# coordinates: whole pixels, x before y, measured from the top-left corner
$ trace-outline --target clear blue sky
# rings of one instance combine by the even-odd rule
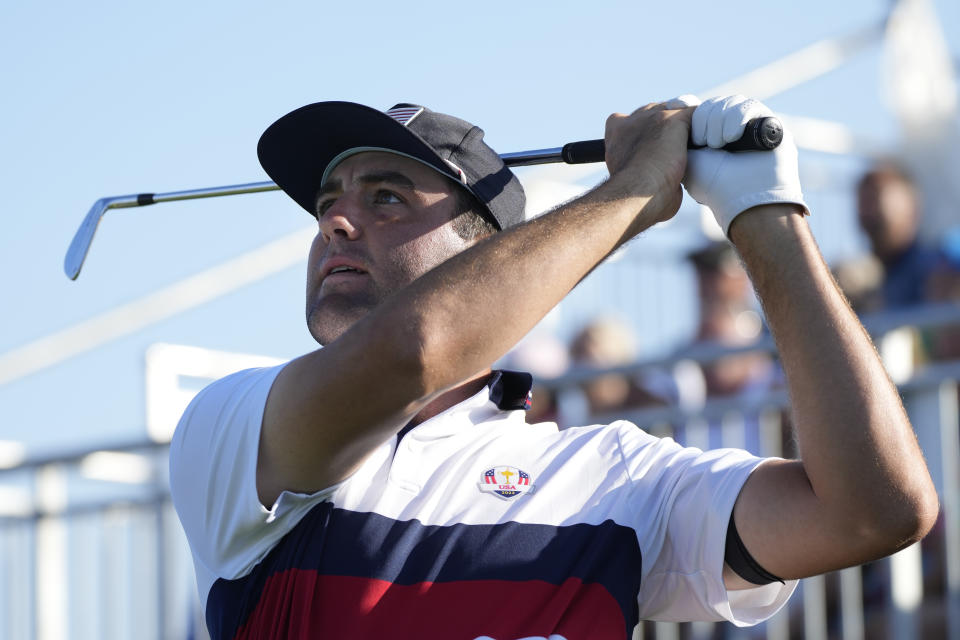
[[[384,108],[401,101],[418,102],[482,125],[492,146],[502,151],[557,146],[568,140],[600,137],[607,113],[711,87],[818,40],[876,22],[888,11],[886,0],[812,0],[800,3],[714,2],[431,2],[169,2],[4,3],[0,11],[2,156],[3,213],[0,355],[309,224],[306,214],[278,193],[110,212],[102,225],[80,279],[73,283],[62,275],[63,253],[86,210],[100,196],[150,191],[159,192],[267,179],[256,161],[255,144],[262,130],[277,117],[300,105],[324,99],[346,99]],[[295,267],[243,290],[48,369],[0,386],[0,440],[22,440],[34,451],[77,447],[100,441],[130,439],[144,433],[143,357],[146,346],[159,341],[291,357],[314,347],[302,323],[303,268]],[[893,117],[882,108],[879,46],[838,70],[767,101],[775,110],[839,121],[882,138],[895,135]],[[960,8],[954,0],[935,0],[954,57],[960,56]]]

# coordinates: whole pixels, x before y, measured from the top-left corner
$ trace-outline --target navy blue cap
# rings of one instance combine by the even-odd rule
[[[258,146],[258,156],[262,166],[277,185],[310,214],[315,216],[315,197],[326,175],[342,160],[352,154],[372,150],[390,151],[418,160],[450,178],[474,195],[486,208],[485,215],[501,230],[524,221],[525,195],[519,181],[494,150],[483,141],[483,130],[465,121],[415,104],[401,103],[384,112],[356,103],[332,101],[307,105],[285,115],[268,127],[261,137]]]

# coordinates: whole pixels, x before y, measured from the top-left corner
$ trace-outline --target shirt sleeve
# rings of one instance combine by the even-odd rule
[[[682,447],[670,438],[656,438],[625,422],[619,430],[620,443],[631,484],[630,504],[637,518],[635,525],[642,553],[642,578],[638,600],[641,618],[664,621],[706,621],[727,620],[739,626],[753,625],[769,618],[783,606],[796,587],[796,581],[769,584],[746,590],[727,591],[722,580],[727,526],[736,499],[749,474],[766,460],[737,449],[720,449],[705,452],[695,448]]]
[[[256,471],[260,432],[267,396],[282,366],[245,370],[214,382],[195,397],[182,416],[171,442],[170,457],[170,479],[172,499],[193,553],[201,597],[216,578],[232,579],[244,575],[261,560],[313,505],[329,496],[336,487],[305,495],[284,492],[269,509],[260,503],[256,488]]]

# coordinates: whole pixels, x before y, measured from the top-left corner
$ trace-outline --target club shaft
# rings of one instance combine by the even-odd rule
[[[514,152],[500,155],[505,165],[513,167],[563,162],[570,164],[593,163],[603,162],[605,147],[602,139],[568,143],[562,147]],[[140,194],[136,196],[137,204],[142,205],[174,201],[244,194],[276,190],[280,188],[273,182],[258,182],[245,184],[189,190],[157,194]],[[731,151],[758,150],[768,150],[777,146],[782,138],[782,127],[776,118],[767,117],[751,120],[746,126],[743,137],[726,145],[724,149]],[[125,199],[124,204],[116,206],[138,206]],[[698,148],[691,143],[688,148]],[[774,135],[770,138],[770,126]],[[767,136],[759,135],[766,132]]]
[[[141,206],[159,203],[273,191],[280,189],[273,181],[260,182],[159,193],[147,193],[121,197],[112,201],[108,208],[123,208]],[[502,154],[501,157],[507,166],[522,166],[563,162],[561,155],[562,147],[549,149],[535,150]]]
[[[527,166],[553,163],[564,162],[562,155],[562,147],[534,150],[499,154],[505,165],[510,166]]]
[[[97,227],[105,212],[110,209],[129,208],[168,202],[272,191],[280,189],[273,181],[260,182],[159,193],[145,193],[101,198],[93,205],[74,236],[65,256],[64,271],[69,278],[76,279],[84,262]],[[604,139],[568,143],[562,147],[507,153],[500,156],[505,165],[513,167],[563,162],[569,164],[598,163],[604,161],[605,155]],[[777,146],[782,138],[782,127],[776,118],[766,117],[748,121],[741,138],[722,147],[729,151],[772,149]],[[689,148],[696,148],[690,143]]]
[[[145,193],[127,197],[122,201],[112,205],[108,208],[139,206],[168,202],[254,193],[278,190],[279,188],[273,181],[260,182],[178,191],[162,193]]]

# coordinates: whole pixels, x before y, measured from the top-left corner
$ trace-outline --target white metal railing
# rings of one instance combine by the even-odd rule
[[[198,605],[191,558],[167,493],[167,446],[143,440],[29,460],[0,472],[0,638],[202,638],[206,635]],[[879,632],[890,638],[960,637],[960,451],[957,399],[960,365],[960,361],[928,365],[899,386],[929,463],[941,498],[942,520],[929,538],[887,560],[804,581],[789,606],[771,620],[752,631],[708,624],[673,625],[645,623],[637,628],[636,638],[713,638],[718,631],[728,638],[764,637],[778,639],[796,636],[798,628],[805,638],[875,638]],[[747,402],[715,398],[696,411],[671,406],[640,409],[617,415],[665,434],[682,432],[686,441],[703,442],[711,421],[721,420],[723,441],[742,442],[747,416],[758,433],[758,454],[779,455],[783,452],[781,416],[789,401],[784,391],[773,391]],[[544,384],[560,394],[577,394],[583,382],[610,370],[630,375],[651,367],[665,367],[683,358],[703,362],[743,351],[700,345],[669,358],[606,370],[576,370]],[[881,334],[906,323],[921,326],[960,324],[960,306],[946,305],[907,315],[884,314],[865,321]],[[590,416],[591,421],[604,421],[610,416]],[[769,342],[751,348],[771,349]]]

